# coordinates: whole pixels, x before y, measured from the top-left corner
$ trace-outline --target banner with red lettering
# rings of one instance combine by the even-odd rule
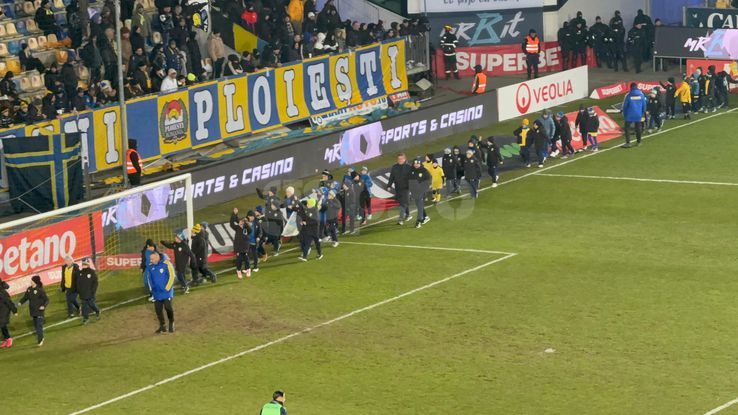
[[[66,220],[49,225],[13,234],[0,240],[0,278],[10,285],[9,294],[13,295],[23,291],[29,286],[31,277],[35,275],[40,275],[44,284],[57,282],[61,280],[61,266],[64,262],[65,256],[70,255],[76,260],[91,256],[95,253],[104,251],[104,244],[101,213],[92,213],[92,219],[88,216],[82,216]]]
[[[527,72],[527,68],[521,44],[513,44],[509,45],[481,46],[457,48],[457,66],[461,76],[474,76],[474,66],[481,65],[487,76],[495,76],[517,74],[523,74]],[[561,50],[557,42],[542,42],[540,55],[539,72],[542,73],[562,70]],[[438,74],[444,74],[444,66],[442,49],[437,49],[436,70]],[[587,57],[588,66],[596,65],[591,49],[588,48]]]

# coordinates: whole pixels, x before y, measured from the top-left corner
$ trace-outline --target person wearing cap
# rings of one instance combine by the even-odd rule
[[[440,46],[443,52],[444,60],[445,80],[450,80],[452,72],[456,79],[460,79],[459,73],[457,65],[456,49],[458,45],[458,40],[456,36],[452,31],[453,30],[452,26],[446,25],[444,28],[444,33],[440,40]]]
[[[263,406],[260,412],[260,415],[287,415],[287,412],[284,406],[285,400],[285,392],[278,390],[273,393],[272,400],[268,403]]]
[[[96,294],[98,287],[98,277],[95,270],[92,267],[92,262],[89,258],[82,260],[82,267],[80,271],[79,279],[77,285],[82,307],[83,324],[88,324],[89,318],[90,310],[94,311],[99,320],[101,311],[96,304]]]
[[[523,42],[522,47],[526,57],[527,77],[530,81],[533,72],[535,78],[538,78],[541,47],[540,40],[535,29],[530,29],[528,35]]]
[[[140,269],[142,273],[144,286],[150,292],[150,288],[148,285],[147,280],[144,274],[147,267],[150,263],[150,255],[155,252],[157,252],[157,247],[152,239],[147,239],[141,253]]]
[[[174,265],[176,277],[186,295],[191,291],[185,275],[187,268],[192,270],[193,282],[195,279],[196,273],[194,265],[195,265],[197,261],[188,244],[184,231],[179,231],[174,233],[174,241],[169,241],[161,240],[160,244],[167,248],[173,250],[174,254]]]
[[[316,249],[316,258],[319,260],[323,258],[319,233],[319,214],[317,208],[317,200],[309,197],[305,202],[305,204],[299,203],[296,210],[301,226],[299,232],[299,237],[301,246],[302,254],[299,258],[302,261],[307,261],[311,246],[314,242]]]
[[[645,116],[647,104],[645,96],[638,88],[636,82],[630,83],[630,91],[626,95],[623,102],[622,111],[625,122],[624,130],[625,138],[625,148],[630,148],[630,139],[631,129],[635,130],[637,145],[640,145],[643,126],[643,121]]]
[[[444,154],[442,157],[442,167],[444,175],[447,194],[450,194],[458,191],[458,180],[457,171],[461,161],[460,157],[452,152],[452,149],[448,147],[444,149]]]
[[[472,90],[472,95],[480,94],[486,92],[487,77],[483,70],[482,66],[478,64],[474,67],[475,75]]]
[[[486,162],[489,174],[493,181],[492,187],[494,188],[498,186],[499,176],[497,173],[497,167],[503,164],[503,158],[500,151],[499,147],[495,141],[493,136],[489,136],[486,140],[487,144],[486,145]]]
[[[18,312],[16,305],[12,300],[8,292],[9,286],[5,281],[0,280],[0,332],[2,335],[3,340],[0,344],[0,348],[10,348],[13,344],[13,339],[9,331],[8,326],[10,318],[10,314],[12,313],[17,316]]]
[[[236,271],[238,279],[243,279],[243,275],[244,271],[247,278],[251,278],[251,268],[249,262],[249,247],[251,230],[247,218],[238,218],[238,209],[234,207],[231,216],[229,223],[230,227],[234,230],[233,247],[236,258],[235,263]]]
[[[394,186],[395,196],[399,206],[398,224],[403,225],[405,221],[411,219],[409,208],[409,182],[411,166],[407,164],[406,156],[403,152],[397,155],[397,163],[392,166],[390,170],[390,175],[387,184],[388,190]]]
[[[593,107],[589,107],[588,109],[587,134],[587,139],[591,146],[591,151],[596,152],[599,150],[598,135],[600,123],[599,118],[595,111]],[[639,141],[640,144],[640,138]]]
[[[519,148],[519,154],[521,158],[522,162],[526,167],[530,167],[530,147],[531,141],[528,136],[530,130],[529,123],[530,123],[528,119],[523,119],[520,127],[513,131],[513,135],[516,137]]]
[[[654,130],[659,131],[662,125],[661,115],[662,111],[662,107],[660,99],[658,97],[658,90],[654,88],[650,91],[647,99],[646,114],[646,125],[645,127],[650,135]]]
[[[197,272],[193,272],[193,285],[198,285],[200,282],[200,276],[208,279],[214,284],[217,280],[217,276],[208,267],[208,241],[206,232],[201,224],[195,224],[191,231],[192,240],[191,241],[191,250],[195,257],[196,261]]]
[[[325,213],[325,223],[324,230],[328,235],[329,239],[328,240],[332,242],[334,248],[339,245],[338,236],[338,216],[342,206],[336,195],[337,195],[335,190],[329,190],[326,198],[321,205],[321,213]]]
[[[464,160],[464,177],[470,188],[470,195],[472,199],[477,199],[479,183],[482,174],[481,163],[475,155],[473,150],[467,148],[466,153],[466,157]]]
[[[31,286],[27,288],[27,289],[17,305],[20,306],[27,302],[29,303],[29,313],[33,320],[38,346],[42,346],[44,342],[44,334],[45,310],[49,303],[48,297],[44,289],[40,276],[36,275],[31,278]]]
[[[160,334],[167,332],[165,327],[164,310],[166,311],[168,321],[168,332],[172,334],[175,330],[174,323],[174,314],[172,306],[172,302],[174,295],[174,288],[175,272],[173,267],[166,255],[155,252],[151,256],[151,263],[147,266],[145,274],[152,289],[152,294],[155,301],[155,312],[159,323],[159,327],[155,333]]]
[[[80,269],[71,256],[67,255],[64,259],[64,263],[61,268],[61,277],[60,288],[61,292],[65,293],[65,297],[67,309],[67,319],[75,317],[81,310],[80,306],[77,300],[78,295],[77,290],[77,283],[79,276]]]
[[[368,220],[372,220],[372,203],[371,194],[372,188],[374,184],[370,174],[367,166],[362,166],[360,172],[360,177],[364,184],[364,188],[360,196],[360,208],[361,210],[360,215],[362,219],[362,225],[366,224]]]
[[[427,215],[424,207],[425,197],[430,188],[431,182],[431,176],[427,169],[423,166],[420,158],[413,159],[413,161],[409,176],[409,191],[416,204],[417,214],[415,228],[419,228],[424,224],[431,220]]]
[[[170,68],[167,72],[167,76],[163,79],[161,83],[160,92],[165,93],[172,92],[177,90],[179,86],[177,80],[177,72],[174,68]]]
[[[556,141],[561,141],[561,151],[562,159],[566,159],[570,156],[574,156],[575,151],[571,143],[572,137],[571,129],[568,118],[564,112],[558,112],[555,117],[556,127],[556,132],[554,138],[554,146]]]

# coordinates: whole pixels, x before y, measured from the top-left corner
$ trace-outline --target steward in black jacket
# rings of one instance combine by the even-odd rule
[[[420,228],[422,224],[427,223],[430,219],[426,214],[424,207],[424,201],[426,193],[429,191],[431,183],[431,176],[427,169],[422,164],[421,159],[415,159],[410,172],[409,187],[411,193],[415,201],[417,211],[416,228]]]
[[[187,268],[197,268],[197,260],[194,255],[188,244],[177,236],[175,236],[175,240],[172,242],[161,240],[160,243],[165,247],[174,251],[174,263],[175,271],[185,273]]]
[[[95,270],[88,267],[84,267],[80,272],[80,277],[78,281],[78,291],[81,300],[87,300],[95,298],[98,287],[98,277]]]

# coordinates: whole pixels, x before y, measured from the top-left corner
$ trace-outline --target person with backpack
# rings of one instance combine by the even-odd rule
[[[18,306],[20,306],[27,302],[29,303],[29,313],[32,318],[37,340],[38,347],[43,346],[44,342],[44,334],[45,310],[49,303],[49,299],[44,289],[43,284],[39,275],[36,275],[31,278],[32,283],[30,287],[29,286],[20,300]]]

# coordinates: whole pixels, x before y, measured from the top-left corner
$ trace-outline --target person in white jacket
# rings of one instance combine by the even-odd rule
[[[162,81],[160,89],[160,92],[165,93],[175,91],[178,89],[177,74],[176,70],[171,67],[168,71],[167,75]]]

